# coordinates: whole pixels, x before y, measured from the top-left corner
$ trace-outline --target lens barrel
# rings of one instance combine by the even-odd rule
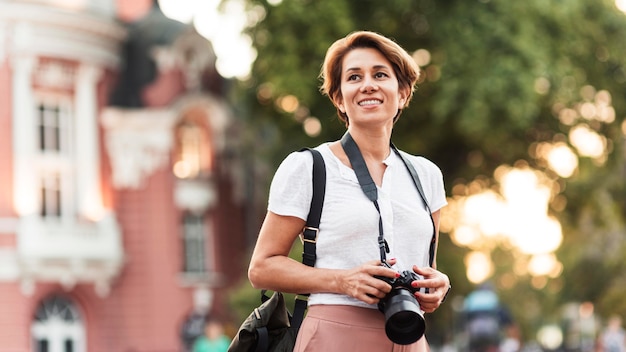
[[[425,322],[417,300],[409,290],[402,288],[392,290],[384,299],[385,329],[387,335],[390,340],[397,344],[406,345],[414,343],[422,337],[425,331]]]

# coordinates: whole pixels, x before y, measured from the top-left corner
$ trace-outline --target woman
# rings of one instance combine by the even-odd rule
[[[428,351],[425,338],[409,345],[398,345],[389,340],[385,332],[385,316],[378,310],[378,304],[393,289],[388,281],[398,278],[403,271],[410,270],[424,278],[410,282],[414,288],[429,288],[414,294],[423,312],[431,313],[439,307],[450,287],[449,277],[429,265],[429,247],[433,234],[437,237],[440,209],[447,204],[441,172],[437,166],[422,157],[408,156],[419,175],[430,208],[425,206],[406,167],[390,145],[392,129],[401,112],[410,102],[420,71],[410,55],[393,41],[377,33],[359,30],[337,41],[328,49],[320,76],[323,80],[322,91],[337,108],[338,116],[347,125],[347,133],[342,140],[351,139],[357,145],[378,192],[376,206],[365,194],[352,167],[354,163],[345,151],[341,140],[317,146],[325,161],[327,175],[325,200],[317,240],[317,260],[314,268],[288,258],[288,254],[296,237],[301,233],[309,211],[312,192],[312,159],[309,153],[292,153],[280,165],[271,184],[268,208],[250,263],[249,278],[254,287],[293,293],[310,293],[307,315],[299,332],[295,351]],[[388,266],[381,265],[382,259],[378,238],[384,236]]]

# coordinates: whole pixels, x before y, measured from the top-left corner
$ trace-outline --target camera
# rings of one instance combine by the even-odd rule
[[[378,302],[378,309],[385,315],[385,330],[388,337],[392,342],[403,345],[407,345],[415,342],[423,336],[426,327],[424,318],[418,302],[414,295],[419,290],[411,286],[412,281],[423,279],[412,271],[404,270],[398,278],[392,278],[377,276],[375,277],[390,284],[392,288],[390,292]],[[390,267],[385,261],[381,266]]]

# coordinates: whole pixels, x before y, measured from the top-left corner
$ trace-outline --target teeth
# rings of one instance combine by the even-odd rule
[[[379,100],[367,100],[359,103],[359,105],[363,106],[364,105],[372,105],[379,104],[382,102]]]

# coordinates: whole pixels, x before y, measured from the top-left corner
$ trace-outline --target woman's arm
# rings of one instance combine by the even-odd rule
[[[397,272],[391,269],[380,266],[380,261],[373,261],[352,269],[345,270],[335,269],[326,269],[310,267],[288,257],[289,252],[293,243],[304,227],[305,221],[299,218],[290,216],[282,216],[268,211],[260,231],[259,236],[251,260],[248,272],[249,279],[253,287],[291,293],[318,293],[322,292],[343,294],[351,296],[370,304],[375,304],[390,291],[391,287],[383,281],[374,277],[374,275],[392,277],[397,277]]]

